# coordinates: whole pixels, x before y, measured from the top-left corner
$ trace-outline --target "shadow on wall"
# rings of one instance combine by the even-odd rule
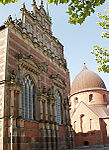
[[[101,136],[101,131],[99,130],[100,131],[95,130],[94,131],[90,131],[86,133],[81,132],[77,133],[74,132],[74,141],[75,145],[74,143],[75,147],[84,146],[98,145],[102,145],[103,143],[102,134]]]
[[[89,147],[92,146],[96,146],[94,147],[99,146],[107,145],[107,143],[109,147],[109,138],[107,129],[107,125],[102,118],[101,120],[100,118],[100,130],[95,130],[89,131],[85,133],[81,132],[77,133],[74,131],[74,147],[89,146]]]

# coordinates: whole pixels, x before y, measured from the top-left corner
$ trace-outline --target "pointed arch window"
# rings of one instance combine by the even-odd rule
[[[92,121],[94,120],[90,119],[90,132],[92,129]]]
[[[61,95],[59,91],[57,91],[55,92],[56,106],[56,122],[61,125],[62,123],[62,99]]]
[[[80,124],[81,132],[83,132],[83,125],[84,121],[83,123],[85,115],[83,114],[81,114],[80,117]]]
[[[22,117],[26,119],[33,120],[35,120],[35,106],[34,91],[34,86],[35,88],[34,84],[30,78],[29,74],[28,76],[27,74],[23,79],[23,85],[21,98],[22,108]]]

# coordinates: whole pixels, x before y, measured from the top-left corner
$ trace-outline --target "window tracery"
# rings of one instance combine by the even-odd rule
[[[27,74],[23,79],[23,85],[21,98],[22,108],[22,117],[26,118],[24,119],[35,120],[35,106],[34,91],[34,86],[35,88],[34,84],[30,78],[29,74],[28,76]]]
[[[56,105],[56,122],[59,124],[63,123],[62,122],[62,98],[60,93],[58,92],[60,91],[56,91],[55,93]]]

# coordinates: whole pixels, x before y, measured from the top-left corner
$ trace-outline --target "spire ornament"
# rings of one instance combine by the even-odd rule
[[[43,2],[43,0],[41,0],[41,5],[39,6],[44,7]]]
[[[49,20],[50,19],[48,6],[48,2],[46,3],[46,7],[47,19]]]
[[[36,1],[34,0],[33,0],[33,4],[36,5]]]
[[[36,11],[37,7],[36,2],[37,1],[33,0],[32,6],[32,10],[35,17],[36,15]]]
[[[83,70],[84,70],[88,69],[86,65],[86,63],[84,63],[84,65]]]
[[[25,7],[25,3],[23,3],[23,9],[27,8]]]

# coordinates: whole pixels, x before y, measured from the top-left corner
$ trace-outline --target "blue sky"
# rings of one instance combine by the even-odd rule
[[[85,62],[88,68],[89,69],[99,74],[104,81],[108,90],[109,90],[109,86],[108,81],[109,83],[109,78],[107,73],[98,72],[96,68],[97,65],[94,57],[90,52],[93,48],[94,45],[98,45],[102,47],[105,47],[109,49],[109,43],[108,39],[105,39],[101,38],[102,28],[98,25],[96,23],[101,20],[96,16],[98,12],[104,13],[104,11],[107,7],[107,6],[106,2],[105,4],[95,9],[96,10],[94,14],[87,18],[85,22],[80,26],[81,25],[72,25],[68,23],[69,14],[65,13],[67,10],[67,5],[62,5],[56,6],[53,4],[49,5],[49,11],[50,15],[52,18],[52,27],[53,35],[59,39],[64,46],[64,50],[65,58],[67,59],[68,67],[70,72],[71,84],[77,74],[82,70],[84,62]],[[6,5],[5,6],[0,3],[0,25],[2,25],[7,19],[9,14],[10,15],[11,14],[13,18],[17,17],[18,19],[20,16],[20,8],[21,8],[24,1],[28,10],[31,10],[31,6],[32,0],[18,0],[20,1],[13,4],[13,3]],[[41,4],[40,3],[40,0],[36,0],[37,5]]]

